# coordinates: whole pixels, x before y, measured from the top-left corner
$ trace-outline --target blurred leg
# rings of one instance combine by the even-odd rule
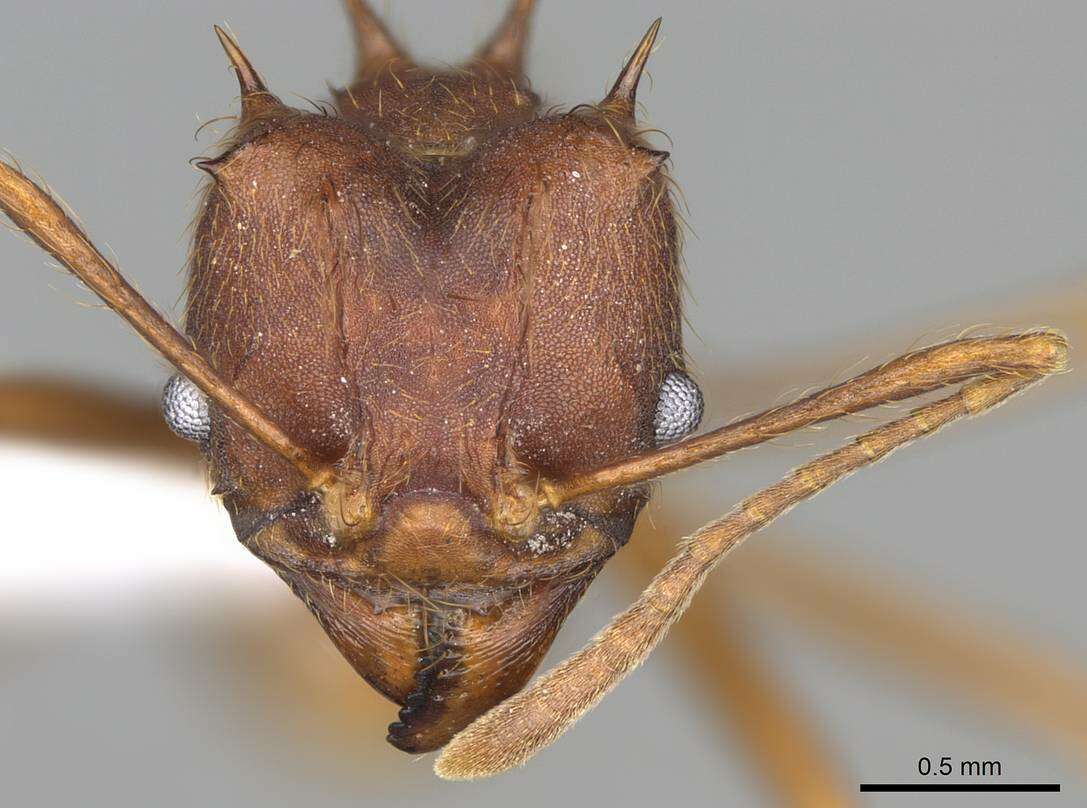
[[[927,594],[889,585],[890,575],[847,572],[840,562],[799,559],[763,553],[750,553],[726,581],[747,603],[767,605],[786,611],[790,617],[843,640],[873,660],[891,666],[896,673],[909,672],[925,685],[938,684],[954,689],[956,698],[964,696],[979,703],[988,715],[1034,727],[1069,749],[1080,764],[1087,762],[1087,673],[1049,649],[1040,648],[1000,627],[972,623],[954,603],[941,602]]]
[[[711,591],[693,602],[685,616],[672,630],[673,640],[664,647],[675,650],[685,673],[697,681],[696,691],[720,724],[730,724],[777,804],[797,808],[855,805],[837,761],[801,704],[789,693],[747,630],[738,603],[729,603],[723,596],[724,587],[711,585]],[[667,562],[669,548],[662,546],[657,536],[643,535],[634,539],[613,561],[638,590]]]
[[[193,445],[174,436],[164,424],[157,402],[136,400],[86,384],[41,376],[0,376],[0,438],[13,438],[111,452],[127,452],[145,454],[164,461],[194,463],[198,460],[198,452]]]
[[[590,493],[643,482],[788,435],[793,432],[974,380],[961,390],[963,398],[949,406],[972,415],[982,412],[990,395],[999,403],[1028,384],[1067,370],[1068,344],[1066,337],[1047,328],[1003,336],[957,339],[905,354],[847,380],[781,406],[777,406],[685,440],[571,476],[538,480],[541,500],[554,507]],[[1000,385],[986,385],[986,380],[1003,379]]]
[[[760,360],[750,365],[733,365],[698,379],[710,408],[719,413],[745,412],[763,408],[768,402],[793,400],[803,395],[803,388],[816,389],[838,382],[850,374],[850,369],[842,366],[840,356],[867,365],[881,356],[897,355],[912,344],[923,344],[951,338],[963,329],[980,324],[990,324],[989,329],[1003,327],[1028,328],[1040,323],[1046,323],[1064,332],[1073,346],[1087,344],[1087,272],[1079,277],[1040,284],[1015,296],[955,310],[934,312],[898,331],[883,329],[871,334],[863,334],[846,344],[838,342],[815,342],[792,347],[786,360]],[[1066,386],[1048,386],[1034,394],[1051,397],[1071,394]],[[1084,374],[1073,374],[1070,383],[1087,378]],[[938,332],[928,331],[934,323],[940,327]]]
[[[775,483],[747,497],[726,514],[680,542],[676,553],[640,596],[579,651],[476,720],[451,740],[435,763],[435,772],[448,779],[478,779],[520,765],[557,739],[642,663],[686,610],[711,571],[739,544],[797,505],[861,469],[954,422],[985,413],[1065,366],[1066,354],[1059,336],[1037,335],[1048,344],[1049,364],[1041,363],[1037,373],[1000,373],[976,380],[950,396],[914,410],[907,416],[865,433],[844,446],[804,464]]]

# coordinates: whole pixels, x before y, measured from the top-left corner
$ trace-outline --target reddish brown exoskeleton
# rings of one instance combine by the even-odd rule
[[[336,481],[323,497],[305,488],[292,467],[227,419],[214,419],[208,451],[239,539],[273,567],[304,600],[362,676],[404,707],[388,738],[411,753],[437,748],[482,712],[522,687],[566,615],[607,557],[625,542],[645,495],[637,489],[606,492],[562,509],[536,508],[537,477],[582,472],[649,447],[657,391],[665,375],[681,368],[675,229],[660,169],[662,156],[639,145],[632,133],[633,91],[653,38],[649,37],[606,107],[542,119],[519,70],[507,32],[460,72],[436,73],[414,66],[364,12],[359,12],[364,58],[355,82],[338,97],[340,117],[297,113],[270,95],[229,38],[223,41],[242,81],[243,117],[224,156],[201,165],[214,176],[195,237],[187,328],[197,350],[317,460],[336,465]]]
[[[400,749],[422,753],[451,743],[437,764],[445,777],[480,777],[522,762],[561,733],[651,652],[711,569],[743,538],[838,479],[959,418],[982,412],[1065,365],[1066,345],[1051,331],[958,341],[915,352],[807,398],[676,444],[698,421],[701,400],[683,370],[676,230],[662,153],[650,149],[637,128],[634,97],[660,22],[653,24],[602,103],[545,115],[523,74],[521,56],[532,2],[518,0],[495,36],[460,70],[434,71],[415,65],[361,1],[348,2],[361,52],[357,77],[337,98],[337,116],[295,111],[273,97],[231,37],[218,33],[241,82],[242,117],[223,155],[200,164],[211,176],[193,249],[185,339],[135,293],[48,196],[11,167],[0,169],[0,207],[124,316],[187,378],[168,388],[167,411],[176,429],[201,442],[239,538],[301,596],[356,671],[403,708],[388,737]],[[641,598],[583,650],[520,694],[568,613],[607,560],[626,542],[653,478],[811,424],[963,382],[963,389],[809,463],[689,538]]]

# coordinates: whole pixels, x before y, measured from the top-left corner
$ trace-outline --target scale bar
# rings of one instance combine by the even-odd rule
[[[860,792],[971,792],[1038,793],[1055,793],[1061,791],[1061,784],[1057,783],[1011,784],[997,783],[861,783]]]

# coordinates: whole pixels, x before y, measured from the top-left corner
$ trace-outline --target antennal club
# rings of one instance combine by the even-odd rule
[[[894,451],[963,418],[980,415],[1048,376],[1066,369],[1068,343],[1058,334],[1046,332],[1019,336],[1025,355],[1017,368],[1001,368],[999,355],[987,372],[948,397],[916,409],[906,417],[874,429],[837,450],[806,463],[781,480],[745,499],[724,517],[702,528],[681,543],[678,551],[632,606],[616,617],[579,652],[537,679],[531,686],[485,713],[451,741],[435,763],[435,771],[444,778],[460,780],[491,776],[521,764],[555,740],[643,662],[680,617],[708,575],[731,550],[795,506],[864,467],[879,461]]]

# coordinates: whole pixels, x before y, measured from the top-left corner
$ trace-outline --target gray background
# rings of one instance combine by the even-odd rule
[[[583,2],[540,0],[530,60],[535,86],[551,101],[598,100],[650,20],[664,14],[662,38],[641,97],[650,123],[667,131],[692,230],[686,249],[692,365],[714,393],[709,417],[716,423],[760,405],[727,383],[766,363],[780,363],[800,378],[782,378],[775,394],[826,382],[858,361],[867,364],[986,319],[989,302],[1005,327],[1033,325],[1008,314],[1016,297],[1051,280],[1081,278],[1087,265],[1087,6],[1079,2]],[[750,805],[766,797],[735,741],[701,705],[666,648],[563,741],[523,772],[481,785],[447,786],[432,780],[428,765],[367,741],[357,769],[331,777],[291,745],[290,733],[238,705],[239,687],[180,619],[95,631],[73,618],[36,649],[31,674],[17,663],[26,629],[6,620],[4,640],[20,674],[0,678],[0,776],[9,804],[359,804],[392,802],[551,805],[558,799],[648,806],[664,801]],[[186,161],[211,146],[224,124],[193,140],[199,123],[232,112],[236,87],[209,26],[227,21],[273,90],[288,100],[319,98],[351,72],[350,38],[338,4],[224,0],[3,3],[0,30],[0,143],[54,186],[142,291],[165,308],[178,300],[198,174]],[[784,551],[814,535],[841,558],[866,562],[1069,654],[1086,670],[1080,464],[1087,405],[1067,377],[1042,396],[1018,400],[983,422],[962,427],[858,477],[793,514],[782,531],[763,538]],[[842,655],[816,635],[770,626],[780,668],[815,711],[852,781],[910,778],[920,754],[1003,760],[1008,779],[1062,779],[1066,793],[1044,803],[1079,804],[1085,787],[1071,761],[1009,725],[956,711],[956,697],[924,698]],[[166,378],[164,366],[112,316],[76,304],[90,299],[22,239],[0,237],[0,372],[53,369],[150,393]],[[673,523],[691,529],[808,455],[807,436],[667,482],[658,506],[683,514]],[[454,62],[473,49],[504,11],[500,1],[386,3],[391,27],[421,57]],[[560,649],[575,649],[618,605],[616,582],[604,579],[560,639]],[[108,526],[108,503],[100,514],[79,514],[80,523]],[[359,737],[383,734],[377,723],[358,728]],[[922,804],[888,797],[871,805]],[[993,804],[959,797],[947,805]],[[997,804],[1044,804],[1010,797]]]

